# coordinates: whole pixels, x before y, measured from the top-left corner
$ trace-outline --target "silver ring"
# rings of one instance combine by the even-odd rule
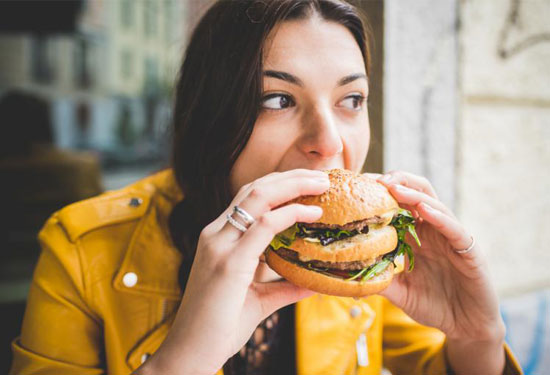
[[[474,248],[475,244],[475,239],[472,235],[471,237],[472,241],[471,245],[468,248],[460,250],[453,250],[457,253],[460,254],[464,254],[469,252]]]
[[[244,222],[250,226],[251,225],[255,222],[255,219],[247,212],[243,209],[236,205],[234,207],[234,213],[236,213]]]
[[[247,228],[237,221],[232,217],[232,214],[227,214],[227,221],[241,232],[246,232]]]

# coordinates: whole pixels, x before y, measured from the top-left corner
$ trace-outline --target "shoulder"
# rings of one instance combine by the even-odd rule
[[[140,180],[133,184],[118,190],[107,192],[92,198],[77,202],[67,206],[55,213],[49,222],[53,222],[62,227],[70,242],[75,242],[81,237],[93,231],[127,222],[138,221],[146,214],[151,204],[157,200],[159,195],[166,199],[175,201],[179,199],[177,189],[170,170],[166,170]]]
[[[140,274],[140,284],[145,287],[158,281],[170,266],[177,263],[181,254],[176,250],[172,251],[167,231],[166,219],[177,201],[182,199],[181,194],[175,193],[171,171],[163,171],[119,190],[107,192],[96,197],[71,204],[52,215],[39,233],[43,259],[55,259],[54,263],[62,268],[64,273],[69,275],[88,301],[92,301],[92,296],[99,287],[109,291],[113,287],[118,290],[127,289],[122,278],[128,272]],[[132,290],[137,291],[141,286],[135,286]],[[157,270],[161,264],[164,269]],[[160,249],[170,249],[165,252]]]

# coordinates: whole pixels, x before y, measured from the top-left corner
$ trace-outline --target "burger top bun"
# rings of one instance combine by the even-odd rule
[[[323,208],[323,216],[316,222],[327,224],[343,225],[354,221],[363,220],[379,215],[380,216],[389,211],[394,211],[398,209],[398,204],[388,191],[385,186],[370,178],[365,175],[358,174],[348,170],[336,169],[327,171],[331,183],[330,188],[321,195],[311,196],[302,196],[292,202],[308,205],[317,205]]]

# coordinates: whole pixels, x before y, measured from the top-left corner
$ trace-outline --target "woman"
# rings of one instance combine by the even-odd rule
[[[162,172],[127,188],[62,209],[49,220],[40,235],[44,250],[34,278],[21,338],[14,343],[15,359],[11,374],[103,374],[215,374],[267,373],[292,373],[295,353],[297,374],[380,374],[383,365],[395,374],[484,374],[521,373],[504,344],[504,327],[480,251],[452,213],[439,201],[428,180],[405,172],[394,172],[380,178],[403,207],[414,211],[423,248],[416,248],[417,264],[413,272],[399,275],[383,295],[358,300],[317,295],[282,280],[263,263],[261,254],[276,233],[298,222],[314,222],[322,213],[319,207],[281,204],[301,195],[320,194],[329,187],[323,170],[336,167],[360,171],[368,150],[369,128],[365,99],[368,95],[369,52],[362,23],[353,7],[336,0],[219,1],[204,16],[193,35],[183,65],[176,93],[173,171]],[[236,204],[255,219],[243,233],[226,220]],[[281,308],[297,302],[294,310]]]

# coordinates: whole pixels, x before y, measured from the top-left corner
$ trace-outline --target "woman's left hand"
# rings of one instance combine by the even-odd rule
[[[409,210],[416,219],[416,230],[422,246],[418,247],[413,238],[408,233],[406,240],[411,246],[415,255],[415,266],[412,272],[403,272],[397,275],[392,283],[382,294],[412,318],[422,324],[438,328],[446,334],[448,339],[453,340],[476,342],[502,342],[505,330],[500,314],[496,293],[489,279],[487,262],[477,244],[467,253],[457,253],[456,249],[466,249],[472,245],[473,238],[447,207],[438,198],[433,188],[427,179],[407,172],[395,171],[378,178],[389,190],[401,207]]]

